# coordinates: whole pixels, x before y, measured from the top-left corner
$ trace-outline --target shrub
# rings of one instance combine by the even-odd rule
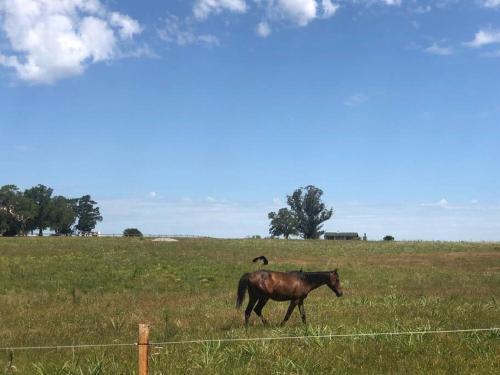
[[[123,236],[126,237],[143,237],[143,235],[141,231],[140,231],[136,228],[128,228],[123,231]]]
[[[383,239],[385,241],[394,241],[395,239],[394,237],[390,235],[386,235]]]

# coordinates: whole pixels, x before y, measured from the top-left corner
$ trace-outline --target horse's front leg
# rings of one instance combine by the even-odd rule
[[[298,305],[302,320],[303,323],[306,324],[306,316],[304,307],[303,302],[303,300],[301,300]]]
[[[281,322],[282,327],[289,319],[293,311],[299,302],[300,301],[294,300],[293,299],[290,303],[289,307],[282,323]]]

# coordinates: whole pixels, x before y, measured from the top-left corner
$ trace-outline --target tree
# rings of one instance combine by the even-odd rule
[[[136,228],[128,228],[123,231],[123,236],[128,237],[143,237],[143,235],[141,231]]]
[[[383,240],[386,241],[394,241],[395,238],[394,237],[390,235],[385,235],[387,236],[383,237]]]
[[[304,239],[317,239],[325,232],[320,229],[322,229],[322,223],[330,219],[333,214],[333,208],[327,209],[325,205],[321,200],[324,191],[314,186],[310,185],[296,190],[295,190],[293,194],[287,197],[287,202],[290,207],[290,210],[297,223],[297,229]]]
[[[78,199],[76,209],[78,220],[76,227],[77,230],[85,234],[90,233],[95,227],[98,222],[102,221],[102,217],[100,214],[99,207],[94,206],[98,203],[91,199],[90,195],[86,195]]]
[[[57,196],[52,199],[51,204],[49,208],[49,214],[50,228],[54,231],[56,235],[71,235],[73,232],[73,226],[76,220],[77,216],[77,199],[69,199],[63,196]]]
[[[93,207],[96,203],[87,195],[79,199],[69,199],[63,196],[52,197],[53,190],[43,185],[38,185],[22,192],[14,185],[0,186],[0,235],[7,236],[24,235],[38,228],[38,235],[42,236],[45,229],[50,228],[58,235],[69,235],[73,233],[75,222],[78,216],[78,230],[87,233],[94,229],[97,222],[102,220],[98,207]]]
[[[29,229],[29,224],[33,219],[35,215],[35,207],[34,202],[24,196],[17,186],[13,185],[6,185],[1,187],[0,188],[0,235],[7,236],[22,235],[26,234]]]
[[[31,230],[38,229],[38,235],[43,237],[43,230],[49,227],[50,223],[50,213],[51,197],[54,190],[43,185],[40,184],[32,188],[24,191],[24,196],[29,199],[34,203],[36,212],[35,215],[29,224]]]
[[[277,212],[270,212],[267,217],[271,220],[270,225],[269,232],[273,237],[277,237],[284,236],[286,240],[292,235],[298,235],[299,233],[297,229],[297,222],[294,216],[291,211],[286,208],[282,208]]]
[[[11,235],[11,229],[15,220],[15,215],[14,210],[16,199],[16,197],[19,192],[18,188],[14,185],[5,185],[0,188],[0,235]]]
[[[15,211],[16,209],[16,204],[19,193],[17,186],[13,185],[5,185],[0,188],[0,234],[7,236],[16,235],[18,231],[17,228],[17,223]]]

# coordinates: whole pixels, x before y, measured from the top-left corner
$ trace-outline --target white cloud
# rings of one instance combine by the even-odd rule
[[[317,19],[326,19],[334,16],[337,12],[340,6],[331,0],[253,0],[259,7],[264,9],[268,19],[272,21],[281,21],[290,22],[299,26],[305,26]]]
[[[426,52],[432,54],[443,56],[447,56],[451,55],[455,53],[455,51],[453,48],[449,47],[440,46],[439,44],[435,43],[434,43],[429,47],[423,50]]]
[[[216,36],[209,34],[202,34],[204,35],[199,35],[197,38],[199,42],[208,46],[216,46],[220,45],[220,41],[219,40]]]
[[[335,15],[338,10],[341,7],[337,4],[335,4],[330,0],[322,0],[322,7],[323,11],[322,18],[329,18]]]
[[[249,0],[196,0],[193,6],[193,14],[196,19],[200,20],[204,20],[213,14],[219,14],[225,11],[236,13],[246,13],[252,4],[257,6],[257,8],[263,9],[270,20],[284,20],[292,22],[300,26],[305,26],[316,19],[326,19],[335,15],[339,9],[340,5],[332,0]],[[403,0],[349,0],[350,2],[357,3],[377,4],[391,6],[400,6]],[[419,7],[419,9],[427,9],[424,7]]]
[[[219,14],[224,11],[236,13],[246,13],[251,5],[256,6],[259,10],[264,12],[266,20],[258,24],[256,30],[257,36],[266,37],[270,35],[271,31],[270,21],[278,22],[281,21],[289,22],[301,26],[305,26],[316,19],[326,19],[334,16],[341,6],[331,0],[254,0],[248,2],[244,0],[197,0],[193,7],[193,14],[196,19],[200,20],[204,20],[213,14]]]
[[[488,8],[500,8],[500,0],[482,0],[481,3],[482,6]]]
[[[362,202],[338,202],[334,204],[335,218],[325,223],[324,229],[328,231],[355,231],[361,234],[366,232],[370,240],[380,240],[387,234],[393,235],[399,240],[455,240],[500,241],[500,206],[496,204],[467,204],[460,206],[452,206],[448,204],[447,209],[440,209],[435,203],[428,205],[404,204],[369,204]],[[244,237],[255,234],[268,235],[268,212],[276,210],[279,206],[270,203],[246,202],[227,202],[184,199],[176,201],[142,199],[98,200],[105,221],[99,224],[99,230],[103,233],[120,233],[127,227],[137,227],[144,233],[207,235],[219,237]]]
[[[491,51],[482,53],[481,56],[489,58],[500,58],[500,50],[495,50],[497,51]]]
[[[445,210],[435,203],[422,205],[410,204],[406,205],[400,204],[368,204],[354,205],[341,202],[335,205],[335,218],[325,224],[325,229],[329,231],[356,231],[362,234],[366,232],[369,240],[379,240],[387,234],[393,235],[400,240],[413,240],[496,241],[500,240],[500,206],[496,204],[466,204],[458,206],[453,206],[448,203]]]
[[[149,192],[148,195],[149,198],[153,199],[157,197],[157,193],[153,191],[151,192]]]
[[[403,2],[402,0],[344,0],[342,1],[355,4],[363,4],[368,7],[376,5],[383,6],[401,6]],[[417,0],[412,0],[413,4],[417,2]]]
[[[197,44],[203,44],[209,46],[216,46],[220,44],[219,40],[216,36],[209,34],[197,35],[189,20],[183,20],[178,17],[173,15],[169,15],[164,20],[163,26],[157,30],[159,37],[163,40],[169,43],[173,43],[182,46]]]
[[[66,37],[71,49],[71,43],[75,43],[76,46],[85,48],[90,58],[94,62],[109,60],[112,58],[115,50],[116,39],[112,29],[109,28],[107,22],[95,17],[90,16],[82,19],[79,30],[80,41],[74,39],[68,35],[59,35],[60,40]],[[82,44],[79,46],[81,40]]]
[[[345,101],[344,102],[345,105],[350,106],[356,106],[365,103],[367,100],[368,102],[368,97],[366,95],[362,94],[355,94],[353,95],[352,95]]]
[[[449,203],[446,198],[442,198],[442,199],[436,202],[432,203],[422,203],[421,206],[424,207],[436,207],[447,208]]]
[[[389,6],[400,6],[402,4],[402,0],[380,0],[384,3]]]
[[[315,0],[278,0],[274,1],[270,1],[270,7],[271,14],[287,20],[290,20],[300,26],[305,26],[317,17],[317,11],[318,5]]]
[[[466,46],[474,48],[479,48],[486,45],[500,43],[500,30],[488,29],[482,29],[476,33],[473,40],[469,42],[465,43]]]
[[[402,4],[402,0],[346,0],[348,1],[355,4],[366,4],[367,6],[378,5],[395,6],[399,6]]]
[[[201,20],[206,19],[209,15],[214,14],[218,14],[224,11],[228,11],[236,13],[245,13],[247,9],[247,5],[245,0],[197,0],[193,7],[193,13],[196,18]]]
[[[113,26],[119,27],[119,33],[122,39],[130,39],[136,34],[141,33],[142,29],[138,22],[126,15],[121,14],[116,12],[111,13],[110,22]]]
[[[448,203],[447,199],[443,198],[437,202],[436,205],[440,207],[447,207],[448,205]]]
[[[4,33],[9,46],[9,51],[0,51],[0,65],[14,69],[19,79],[33,83],[52,83],[60,79],[83,73],[89,64],[104,61],[109,61],[119,56],[119,43],[141,32],[138,22],[127,16],[115,12],[111,13],[97,0],[0,0],[0,28]]]
[[[414,13],[419,14],[423,14],[428,13],[432,11],[432,7],[429,5],[419,5],[411,11]]]
[[[118,58],[145,58],[156,59],[161,57],[153,50],[152,50],[148,44],[143,44],[138,46],[137,46],[132,49],[125,51],[120,51],[117,55]]]
[[[268,37],[271,33],[271,28],[268,22],[259,22],[261,23],[257,24],[256,31],[257,35],[261,36],[260,37],[264,38]]]
[[[104,220],[99,226],[100,233],[121,233],[123,229],[132,226],[137,227],[144,233],[204,235],[219,237],[244,237],[255,234],[266,235],[268,228],[268,222],[267,213],[274,209],[269,205],[254,203],[244,203],[221,201],[212,198],[203,200],[183,199],[175,201],[142,199],[99,200],[99,204]]]

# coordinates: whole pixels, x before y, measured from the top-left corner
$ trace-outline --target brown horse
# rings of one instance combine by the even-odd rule
[[[337,297],[341,297],[343,293],[340,286],[340,280],[336,268],[334,271],[316,272],[304,272],[300,271],[278,272],[262,270],[250,273],[245,273],[240,279],[237,292],[237,298],[236,307],[239,308],[243,302],[246,290],[248,290],[249,298],[248,306],[245,311],[245,323],[247,326],[252,310],[260,317],[264,325],[267,325],[267,321],[262,314],[262,309],[270,298],[277,301],[290,301],[290,305],[282,323],[282,326],[289,319],[296,306],[298,305],[303,323],[306,323],[306,317],[303,302],[309,292],[323,285],[327,285],[335,293]]]

